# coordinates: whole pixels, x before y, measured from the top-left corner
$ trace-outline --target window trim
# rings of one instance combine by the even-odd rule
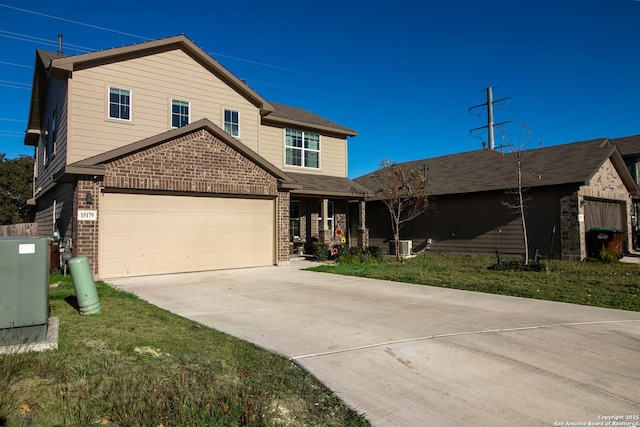
[[[222,129],[231,136],[235,138],[240,138],[241,136],[241,128],[240,123],[241,119],[241,115],[240,111],[229,108],[223,108],[222,113]],[[227,111],[231,113],[236,113],[237,115],[237,136],[232,133],[227,131],[226,128],[227,123],[226,119],[226,115]],[[231,126],[235,123],[229,122]]]
[[[322,137],[321,133],[292,128],[283,128],[283,134],[284,158],[283,164],[285,167],[309,169],[312,170],[321,170],[321,157]],[[299,147],[287,146],[287,131],[294,131],[302,133],[302,140],[303,146]],[[301,150],[301,165],[289,164],[287,162],[287,150],[290,149]],[[304,147],[305,134],[313,134],[318,136],[318,148],[317,150]],[[304,152],[310,152],[317,153],[317,166],[307,166],[305,160]]]
[[[107,107],[106,116],[108,120],[123,122],[132,122],[133,116],[133,90],[109,85],[107,87]],[[111,90],[127,91],[129,96],[129,104],[128,102],[129,111],[128,118],[115,117],[111,116]]]
[[[169,124],[172,129],[176,129],[187,125],[191,123],[191,101],[186,101],[181,99],[175,98],[171,98],[169,105]],[[174,102],[188,105],[187,106],[187,112],[186,116],[187,120],[187,123],[181,126],[174,126],[173,121],[174,114],[173,110]],[[183,117],[183,114],[179,113],[179,117]]]
[[[300,210],[300,200],[292,200],[290,201],[289,224],[289,237],[292,241],[295,237],[301,238],[301,224],[300,217],[301,219]],[[297,222],[297,227],[299,234],[295,235],[292,231],[292,222]],[[298,217],[292,217],[291,215],[294,209],[292,208],[295,204],[297,207]]]

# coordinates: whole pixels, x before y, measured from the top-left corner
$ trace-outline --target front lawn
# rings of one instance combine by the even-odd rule
[[[286,359],[255,346],[153,306],[131,295],[114,289],[102,283],[97,283],[102,314],[81,316],[72,305],[76,299],[70,277],[57,276],[50,290],[51,315],[59,318],[59,349],[42,353],[0,355],[0,426],[148,426],[152,427],[197,426],[369,426],[363,417],[345,406],[333,393],[308,373]]]
[[[640,264],[614,263],[605,263],[593,261],[564,261],[552,260],[547,262],[548,270],[540,272],[526,271],[495,271],[487,268],[495,264],[496,258],[428,255],[420,255],[400,263],[394,260],[364,263],[353,262],[319,266],[311,270],[404,282],[513,296],[540,299],[627,310],[640,311]]]

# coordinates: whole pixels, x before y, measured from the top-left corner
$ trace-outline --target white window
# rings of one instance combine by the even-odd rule
[[[319,168],[320,146],[320,135],[316,133],[302,131],[290,129],[286,129],[285,136],[285,164],[288,166],[297,166],[309,168]]]
[[[240,112],[226,109],[224,111],[224,130],[230,135],[236,137],[240,137],[239,120],[239,113]]]
[[[130,90],[111,87],[109,87],[109,118],[125,120],[131,120],[131,94]]]
[[[171,121],[172,127],[177,128],[184,126],[189,124],[189,102],[172,99],[171,104],[172,104]]]
[[[290,201],[290,239],[294,239],[296,237],[300,237],[300,201]]]

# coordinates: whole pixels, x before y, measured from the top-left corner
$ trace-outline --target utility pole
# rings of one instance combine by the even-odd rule
[[[494,101],[493,98],[492,87],[486,87],[487,98],[487,102],[482,104],[477,105],[469,108],[469,114],[474,109],[486,106],[487,110],[487,125],[473,129],[469,131],[470,135],[477,130],[483,129],[487,129],[488,133],[488,141],[489,149],[495,150],[495,146],[494,127],[497,126],[511,122],[507,121],[498,123],[494,123],[493,106],[496,103],[512,99],[510,97],[497,100]],[[484,142],[483,147],[484,149]]]

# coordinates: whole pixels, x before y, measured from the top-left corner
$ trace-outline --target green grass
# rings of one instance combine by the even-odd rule
[[[311,270],[418,284],[513,296],[565,302],[577,304],[636,311],[640,311],[640,265],[617,262],[607,263],[588,261],[577,262],[552,260],[547,263],[548,271],[537,272],[527,271],[494,271],[487,268],[496,263],[495,259],[487,257],[469,257],[421,255],[398,264],[395,260],[376,263],[341,263],[337,265],[316,267]]]
[[[82,316],[72,305],[76,299],[69,277],[57,276],[50,290],[51,315],[59,318],[59,349],[40,353],[0,355],[0,425],[13,426],[164,426],[369,426],[365,418],[347,407],[329,390],[310,374],[287,360],[253,345],[172,314],[99,282],[97,286],[102,313]]]

